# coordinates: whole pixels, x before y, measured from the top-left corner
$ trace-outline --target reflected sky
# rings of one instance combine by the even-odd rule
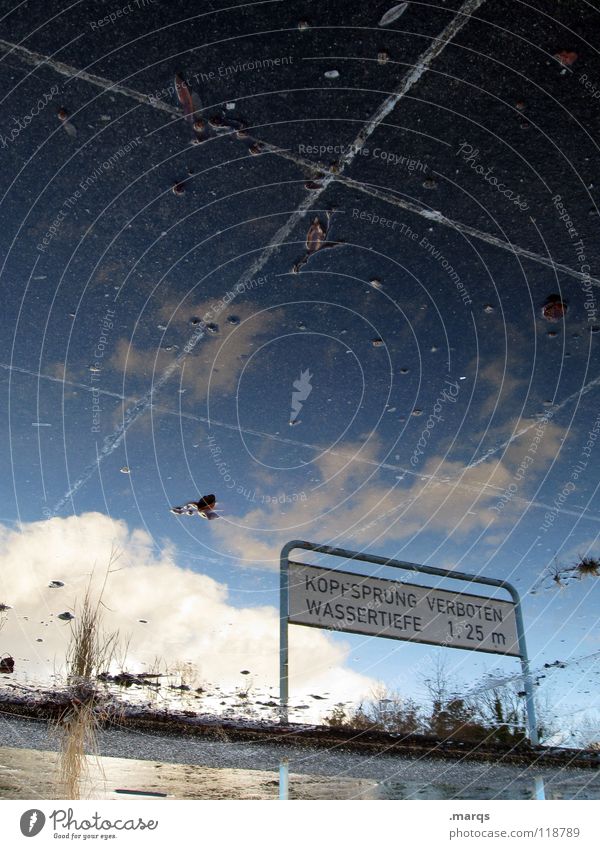
[[[278,555],[282,543],[297,538],[509,580],[522,592],[529,645],[541,697],[550,699],[557,718],[598,707],[597,585],[594,576],[553,582],[555,571],[598,553],[598,347],[597,150],[600,59],[587,34],[597,26],[597,12],[572,1],[549,13],[545,4],[482,0],[412,3],[395,22],[379,25],[391,2],[207,2],[200,12],[177,0],[167,3],[20,5],[0,2],[2,321],[0,328],[2,600],[10,606],[0,648],[16,656],[18,669],[42,676],[60,659],[69,626],[54,619],[74,606],[93,564],[101,570],[114,544],[124,555],[108,590],[112,622],[132,636],[130,662],[149,663],[152,655],[195,663],[211,679],[239,683],[239,670],[250,668],[263,685],[276,683]],[[430,647],[292,629],[292,677],[298,696],[320,688],[332,698],[357,698],[378,679],[413,695],[435,653]],[[454,680],[474,687],[486,672],[517,674],[516,661],[459,651],[446,653]],[[169,508],[215,492],[219,521],[172,515]],[[543,669],[558,658],[568,666]]]

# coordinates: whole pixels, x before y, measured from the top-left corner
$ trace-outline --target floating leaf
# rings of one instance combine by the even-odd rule
[[[390,8],[382,17],[378,25],[382,27],[389,25],[402,15],[408,7],[408,2],[403,2]]]

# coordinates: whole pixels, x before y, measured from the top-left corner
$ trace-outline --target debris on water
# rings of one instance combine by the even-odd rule
[[[217,131],[221,131],[230,129],[230,127],[221,115],[213,115],[208,118],[208,122],[211,127]]]
[[[422,414],[422,410],[417,408],[415,408],[414,410],[413,408],[412,415],[416,417],[423,415]]]
[[[247,130],[242,129],[238,129],[235,134],[236,138],[240,139],[244,139],[248,137],[249,134]]]
[[[227,323],[231,325],[236,326],[240,324],[240,320],[238,316],[236,315],[229,315],[227,319]]]
[[[219,328],[218,324],[211,322],[206,325],[207,330],[211,333],[214,334],[218,334],[219,332]]]
[[[563,301],[559,294],[551,294],[542,307],[542,317],[550,322],[558,322],[566,314],[568,307],[567,302]]]
[[[198,142],[205,140],[205,122],[195,114],[201,109],[201,105],[196,95],[193,94],[182,75],[178,73],[175,76],[175,88],[177,97],[183,111],[186,121],[191,125],[195,135],[195,141]]]
[[[304,187],[308,190],[317,190],[323,188],[323,183],[311,180],[304,183]]]
[[[14,671],[15,661],[11,656],[8,656],[0,658],[0,674],[12,674]]]
[[[326,71],[324,74],[325,77],[329,79],[337,79],[340,75],[338,70],[332,69],[333,70]]]
[[[386,64],[389,60],[389,54],[385,51],[379,51],[377,55],[377,60],[378,64],[382,65]]]
[[[306,20],[300,20],[298,23],[298,28],[300,31],[304,31],[308,29],[310,25],[308,21]]]
[[[489,304],[485,304],[483,309],[484,313],[489,314],[493,313],[495,310],[493,306]]]
[[[326,212],[326,226],[323,225],[318,217],[314,218],[309,228],[306,238],[306,253],[302,259],[295,263],[292,269],[292,273],[299,273],[301,267],[308,262],[311,256],[317,252],[317,251],[335,247],[344,243],[327,241],[327,237],[330,229],[331,224],[332,212]]]
[[[525,101],[521,100],[520,100],[515,103],[515,107],[520,111],[524,111],[526,107],[526,105]]]
[[[11,608],[13,607],[4,603],[0,603],[0,613],[13,609]]]
[[[62,125],[65,130],[71,137],[75,137],[77,135],[77,131],[73,124],[69,120],[69,115],[67,111],[63,108],[58,110],[57,116],[62,123]]]
[[[58,614],[57,618],[63,621],[70,621],[74,619],[76,617],[71,613],[67,611],[60,614]]]
[[[157,325],[157,329],[158,329],[161,331],[166,331],[168,327],[162,324],[158,324],[160,325]]]
[[[597,558],[586,557],[579,562],[575,568],[580,577],[592,576],[596,577],[600,576],[600,562]]]
[[[120,472],[123,474],[130,474],[130,469],[128,466],[124,466],[120,468]]]
[[[384,341],[380,338],[374,338],[372,341],[372,346],[378,348],[384,346]]]
[[[369,281],[369,285],[374,288],[380,290],[383,288],[382,284],[380,280],[375,278],[376,279],[372,279]]]
[[[392,406],[387,408],[386,412],[391,413],[395,412],[396,411],[396,407],[394,406]]]
[[[40,428],[41,427],[52,427],[51,423],[41,422],[32,422],[32,426]]]
[[[432,189],[436,188],[437,184],[434,178],[426,178],[423,182],[422,184],[424,188],[428,189]]]
[[[254,142],[249,148],[249,153],[252,155],[258,155],[264,151],[264,145],[259,142]],[[238,136],[241,137],[239,134],[244,131],[238,131]]]
[[[378,26],[383,27],[388,25],[393,22],[403,14],[408,7],[408,2],[402,2],[390,8],[382,17],[379,22]]]
[[[560,64],[566,67],[572,65],[578,58],[578,54],[573,51],[564,51],[564,50],[555,54],[554,58],[558,60]]]
[[[172,192],[176,195],[182,195],[185,191],[185,186],[184,182],[180,181],[176,182],[175,182],[172,188]]]
[[[230,111],[235,110],[236,106],[236,103],[234,102],[227,102],[225,105],[227,110]]]
[[[52,580],[48,585],[49,588],[60,588],[64,587],[64,582],[63,582],[59,580]]]

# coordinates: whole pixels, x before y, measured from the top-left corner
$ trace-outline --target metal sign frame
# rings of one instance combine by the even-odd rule
[[[288,723],[289,679],[289,645],[288,641],[289,613],[289,576],[290,554],[294,549],[301,549],[357,561],[396,568],[463,581],[469,583],[478,583],[502,589],[509,593],[513,601],[518,640],[519,654],[526,697],[527,726],[530,742],[535,745],[539,743],[533,691],[533,685],[528,658],[520,596],[516,588],[506,581],[437,568],[309,542],[300,540],[292,540],[283,546],[280,557],[280,718],[282,723]],[[336,571],[334,566],[331,571]]]

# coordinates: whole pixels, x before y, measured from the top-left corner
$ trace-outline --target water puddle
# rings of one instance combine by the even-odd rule
[[[532,799],[537,796],[534,775],[514,767],[509,774],[506,767],[490,767],[483,783],[466,777],[462,783],[456,783],[456,766],[439,763],[439,780],[415,780],[405,777],[407,762],[398,761],[404,775],[380,781],[343,775],[300,774],[291,768],[286,777],[286,769],[236,769],[111,757],[89,758],[90,773],[81,798],[102,799],[149,799],[159,802],[162,798],[183,800],[227,799],[231,800],[276,799],[286,796],[290,799],[428,799]],[[58,754],[28,749],[0,748],[0,799],[50,799],[61,798],[56,782]],[[600,776],[597,772],[582,770],[563,770],[543,774],[546,799],[600,799]],[[422,764],[414,764],[416,777]]]

